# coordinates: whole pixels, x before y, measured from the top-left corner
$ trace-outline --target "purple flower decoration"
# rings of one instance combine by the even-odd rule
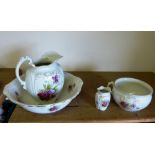
[[[58,77],[58,75],[56,75],[52,77],[53,81],[55,82],[53,83],[58,83],[59,82]]]
[[[105,101],[103,102],[102,103],[103,108],[104,107],[108,106],[109,102],[107,101],[108,102]]]
[[[122,107],[127,108],[128,107],[128,103],[122,102],[120,103]]]
[[[131,105],[132,108],[136,108],[136,105],[134,104]]]
[[[47,91],[42,91],[37,94],[40,99],[43,100],[48,100],[54,97],[55,97],[55,90],[49,90]]]
[[[52,111],[56,111],[58,109],[56,108],[58,107],[54,106],[48,110]]]

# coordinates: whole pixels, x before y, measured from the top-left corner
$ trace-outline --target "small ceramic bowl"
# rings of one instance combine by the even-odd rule
[[[62,91],[54,98],[48,101],[43,101],[38,99],[38,100],[32,96],[25,90],[23,88],[17,79],[13,80],[13,81],[6,85],[3,91],[4,95],[6,95],[7,98],[14,103],[15,103],[23,108],[28,111],[41,114],[55,113],[55,112],[59,111],[64,108],[80,93],[83,83],[83,81],[79,78],[71,74],[67,73],[65,73],[65,82]]]
[[[153,89],[150,85],[145,82],[144,81],[132,78],[119,78],[115,82],[111,82],[107,85],[113,85],[112,94],[115,101],[120,107],[126,111],[135,112],[135,111],[139,111],[147,107],[150,103],[152,99]]]

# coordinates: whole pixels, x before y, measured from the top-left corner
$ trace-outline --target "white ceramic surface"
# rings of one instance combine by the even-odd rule
[[[64,73],[61,67],[58,63],[54,62],[48,65],[38,66],[39,67],[35,66],[32,62],[32,60],[30,57],[26,56],[27,57],[21,57],[16,67],[16,76],[18,80],[25,90],[26,90],[33,96],[42,100],[49,100],[52,98],[62,90],[64,83]],[[21,65],[26,62],[29,62],[31,68],[27,69],[25,79],[25,81],[23,81],[19,75],[19,70]]]
[[[107,85],[113,85],[112,94],[115,101],[120,107],[126,111],[134,112],[139,111],[147,107],[150,103],[152,99],[153,89],[150,85],[143,81],[137,79],[131,78],[119,78],[121,79],[117,79],[115,82],[111,82]],[[128,87],[126,89],[130,90],[128,91],[124,91],[119,89],[120,85],[123,83],[131,83],[129,82],[135,83],[135,86],[133,85],[131,88],[128,84]],[[142,93],[141,91],[135,93],[134,90],[134,86],[135,88],[136,87],[136,83],[140,86],[146,89],[146,90],[147,91]],[[133,89],[133,92],[132,90]]]
[[[97,88],[97,91],[95,97],[96,108],[99,110],[104,111],[108,108],[110,102],[111,96],[111,89],[108,87],[99,86],[101,87]]]
[[[4,95],[6,95],[9,100],[18,105],[31,112],[42,114],[54,113],[55,112],[59,111],[64,108],[80,93],[83,83],[83,81],[79,78],[69,73],[65,73],[65,82],[62,91],[58,94],[52,99],[48,101],[43,101],[39,99],[37,99],[33,97],[25,90],[23,88],[17,79],[13,80],[13,81],[6,85],[3,91]]]

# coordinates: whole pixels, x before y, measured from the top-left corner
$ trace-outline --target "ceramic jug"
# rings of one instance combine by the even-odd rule
[[[25,57],[21,57],[16,67],[16,76],[20,83],[23,87],[26,90],[33,96],[42,100],[49,100],[53,98],[60,92],[63,87],[64,83],[64,74],[63,70],[59,64],[55,62],[52,63],[48,65],[37,66],[34,64],[33,63],[31,58],[27,56]],[[31,67],[30,68],[26,70],[25,76],[23,78],[26,80],[22,80],[19,74],[19,70],[22,64],[26,62],[28,62]]]
[[[110,102],[111,96],[111,91],[110,87],[99,86],[101,87],[97,88],[97,91],[95,97],[96,108],[99,110],[104,111],[108,108]]]

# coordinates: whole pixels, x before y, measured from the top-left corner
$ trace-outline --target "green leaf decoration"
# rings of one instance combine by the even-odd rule
[[[44,89],[46,89],[46,85],[44,83],[43,85]]]
[[[50,90],[51,89],[51,85],[49,84],[47,84],[47,90]]]
[[[56,91],[57,91],[57,87],[56,85],[53,89]]]

